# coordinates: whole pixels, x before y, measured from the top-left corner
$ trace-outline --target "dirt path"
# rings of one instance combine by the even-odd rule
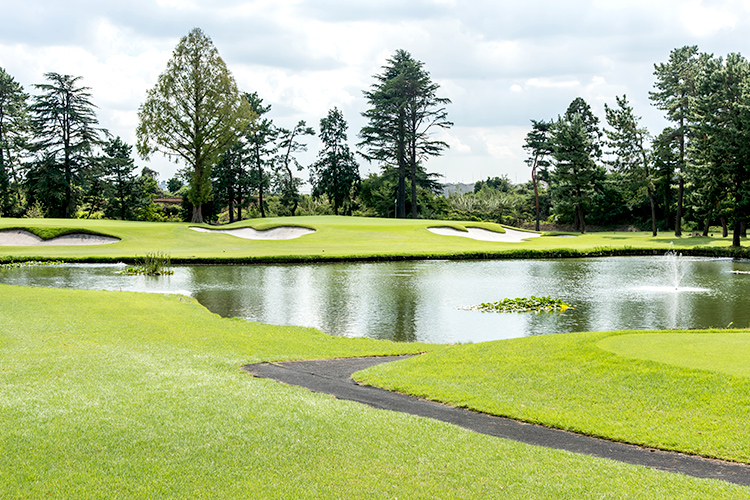
[[[271,379],[288,384],[305,387],[314,392],[326,393],[340,399],[356,401],[378,409],[397,411],[450,423],[477,432],[515,441],[609,459],[702,478],[718,479],[741,485],[750,486],[750,465],[727,462],[610,441],[518,421],[445,405],[368,386],[359,385],[350,378],[352,373],[382,363],[398,360],[403,357],[377,357],[254,364],[243,366],[244,370],[258,377]]]

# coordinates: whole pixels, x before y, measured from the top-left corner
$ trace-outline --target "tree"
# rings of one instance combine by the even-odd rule
[[[323,144],[323,148],[318,154],[318,159],[310,168],[310,181],[313,187],[313,195],[319,196],[325,193],[333,206],[334,212],[337,216],[340,208],[351,205],[351,197],[356,186],[360,183],[359,166],[347,144],[347,136],[346,131],[348,127],[342,113],[338,108],[329,109],[328,115],[320,120],[320,132],[319,136]]]
[[[527,134],[523,148],[528,151],[529,157],[525,162],[533,169],[531,174],[535,201],[535,227],[536,231],[540,231],[540,210],[538,180],[539,169],[546,170],[550,164],[548,159],[553,155],[553,148],[550,141],[554,123],[550,122],[532,120],[532,130]]]
[[[296,167],[297,171],[303,170],[294,154],[307,151],[307,146],[299,140],[301,137],[315,135],[315,130],[311,127],[307,126],[305,121],[301,120],[290,130],[280,128],[277,130],[278,136],[278,147],[281,153],[277,158],[277,168],[280,172],[280,186],[282,195],[281,199],[282,205],[287,206],[292,217],[295,213],[300,199],[299,186],[303,182],[293,176],[292,166]]]
[[[447,143],[431,138],[433,128],[448,128],[453,125],[447,118],[445,107],[451,100],[436,96],[439,85],[431,81],[429,73],[424,70],[422,62],[416,60],[406,51],[399,49],[383,68],[383,74],[374,76],[376,82],[369,90],[363,92],[371,108],[361,114],[369,121],[359,134],[361,141],[358,146],[363,150],[361,154],[366,160],[379,162],[384,170],[394,168],[398,170],[398,183],[397,198],[398,216],[403,219],[406,215],[406,176],[410,175],[412,196],[412,217],[417,218],[417,187],[420,176],[417,171],[424,169],[423,163],[428,157],[439,155],[449,147]]]
[[[673,180],[676,172],[679,167],[679,146],[674,128],[666,127],[654,140],[652,144],[652,149],[655,187],[657,194],[663,199],[664,215],[664,229],[669,231],[671,218],[671,212],[673,193]]]
[[[750,63],[738,53],[727,55],[726,60],[713,57],[705,61],[699,84],[696,102],[694,107],[695,121],[692,134],[693,138],[692,145],[698,159],[705,164],[712,180],[718,182],[729,201],[732,218],[734,223],[733,236],[733,246],[739,247],[743,224],[745,224],[750,206],[750,88]]]
[[[170,194],[175,195],[184,185],[181,179],[176,175],[167,181],[167,188]]]
[[[242,140],[237,140],[227,149],[213,169],[213,186],[214,200],[219,206],[228,208],[229,222],[235,222],[234,210],[237,209],[237,220],[242,220],[243,194],[249,189],[249,179],[245,167],[248,152],[246,142]]]
[[[131,220],[134,208],[133,198],[135,191],[136,177],[133,173],[136,167],[132,158],[132,146],[122,141],[120,137],[116,137],[105,144],[103,149],[104,153],[101,162],[104,176],[111,186],[111,193],[105,214],[118,217],[122,220]]]
[[[137,150],[144,159],[148,159],[152,153],[159,152],[176,161],[180,160],[186,163],[190,172],[188,200],[193,206],[192,222],[198,223],[203,222],[201,206],[209,200],[211,195],[211,167],[228,147],[247,127],[254,117],[246,101],[242,99],[232,76],[211,40],[198,28],[194,28],[176,46],[164,72],[159,76],[156,86],[149,90],[145,101],[139,108],[139,125],[137,129]]]
[[[611,149],[615,159],[611,163],[613,167],[625,173],[627,177],[636,187],[645,189],[649,199],[651,210],[652,235],[657,237],[655,190],[651,155],[646,145],[649,135],[647,129],[638,127],[640,117],[636,117],[625,95],[621,97],[616,96],[617,108],[611,108],[605,104],[605,113],[607,122],[611,129],[604,129],[608,139],[607,144]]]
[[[264,198],[264,190],[270,183],[270,177],[265,167],[273,168],[273,159],[277,151],[276,141],[278,136],[278,131],[269,118],[262,118],[271,110],[271,105],[264,106],[262,100],[257,93],[244,93],[245,99],[249,104],[251,110],[256,118],[248,128],[245,135],[248,144],[249,154],[249,164],[253,172],[250,183],[257,189],[258,197],[258,205],[261,217],[265,217]]]
[[[586,233],[585,213],[590,199],[602,174],[601,170],[597,167],[592,154],[595,149],[592,139],[586,128],[583,118],[577,114],[573,114],[570,119],[560,118],[555,124],[552,139],[553,147],[554,169],[550,174],[550,180],[553,197],[556,201],[556,205],[571,206],[574,212],[575,228],[582,233]]]
[[[16,161],[20,153],[24,149],[29,127],[28,120],[28,107],[27,103],[28,95],[23,90],[22,86],[2,68],[0,68],[0,216],[8,216],[12,214],[15,205],[20,204],[20,193],[16,192],[14,201],[11,188],[13,184],[17,188],[20,183],[16,167]]]
[[[33,85],[43,93],[34,97],[34,101],[30,108],[32,124],[36,139],[34,150],[41,153],[43,157],[36,165],[41,168],[47,168],[59,171],[64,194],[47,199],[50,201],[58,199],[64,204],[51,210],[60,216],[68,218],[74,216],[76,203],[74,192],[75,186],[81,182],[81,175],[92,165],[92,149],[101,143],[100,134],[105,131],[94,126],[98,124],[94,106],[91,102],[90,88],[77,85],[81,78],[55,73],[46,73],[44,77],[52,83]],[[41,173],[43,177],[53,177],[48,175]]]
[[[675,124],[674,137],[678,142],[679,152],[679,161],[675,173],[677,177],[678,187],[675,224],[675,236],[682,236],[681,228],[683,212],[684,188],[684,179],[687,167],[686,149],[689,133],[688,127],[692,111],[692,106],[696,93],[696,81],[701,64],[697,46],[685,46],[671,51],[668,63],[655,64],[654,76],[656,76],[655,91],[649,93],[650,98],[654,103],[656,107],[666,112],[667,119]]]
[[[589,104],[582,97],[577,97],[571,102],[563,118],[570,123],[574,116],[579,116],[582,122],[586,134],[589,138],[590,145],[589,146],[590,154],[595,161],[601,160],[602,154],[602,150],[601,145],[603,134],[599,126],[599,118],[594,115]]]

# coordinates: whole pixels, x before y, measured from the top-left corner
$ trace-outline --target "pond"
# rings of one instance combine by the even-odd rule
[[[680,257],[675,265],[663,257],[616,257],[588,259],[463,261],[419,261],[376,263],[332,263],[240,266],[220,265],[177,266],[173,276],[153,277],[116,275],[121,265],[82,265],[39,266],[0,270],[0,283],[24,285],[190,294],[210,310],[224,317],[240,317],[269,323],[311,326],[333,335],[360,336],[401,341],[417,341],[447,343],[484,341],[562,332],[631,329],[749,327],[750,313],[746,298],[750,296],[750,275],[735,274],[731,271],[750,271],[750,261]],[[462,306],[532,295],[556,297],[574,305],[575,309],[554,313],[486,313],[458,309]],[[673,277],[678,273],[683,275],[676,290]]]

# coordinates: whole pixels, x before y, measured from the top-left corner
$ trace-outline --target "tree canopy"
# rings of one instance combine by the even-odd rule
[[[424,169],[424,162],[431,156],[438,156],[449,147],[447,143],[432,136],[436,128],[447,129],[453,125],[447,118],[446,105],[450,103],[449,99],[436,96],[440,86],[432,81],[422,62],[415,60],[407,51],[399,50],[387,62],[381,74],[374,76],[376,82],[364,93],[370,108],[362,114],[368,121],[359,133],[361,154],[368,161],[378,161],[384,169],[396,169],[398,173],[397,208],[398,217],[406,218],[406,179],[408,174],[411,182],[412,218],[417,217],[417,185],[421,176],[417,172]]]
[[[310,181],[313,187],[313,195],[326,195],[332,203],[334,212],[338,214],[340,209],[345,206],[351,207],[351,199],[353,195],[353,191],[360,181],[359,166],[347,144],[347,136],[346,131],[348,127],[341,111],[336,107],[328,111],[328,115],[320,120],[320,131],[319,136],[323,144],[323,148],[318,154],[318,159],[310,168]]]
[[[234,140],[248,127],[254,116],[246,100],[241,98],[235,81],[211,40],[199,28],[195,28],[182,38],[174,50],[165,70],[159,77],[156,86],[149,90],[145,101],[139,109],[139,125],[137,129],[137,150],[145,160],[154,152],[159,152],[176,161],[182,161],[190,168],[190,178],[188,198],[193,207],[192,222],[203,222],[201,206],[211,198],[211,168]]]

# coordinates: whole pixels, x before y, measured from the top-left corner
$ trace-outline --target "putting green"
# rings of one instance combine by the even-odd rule
[[[737,376],[750,377],[750,330],[713,333],[665,333],[631,334],[607,337],[597,342],[598,346],[605,350],[623,357],[660,362],[680,367],[704,370]]]

